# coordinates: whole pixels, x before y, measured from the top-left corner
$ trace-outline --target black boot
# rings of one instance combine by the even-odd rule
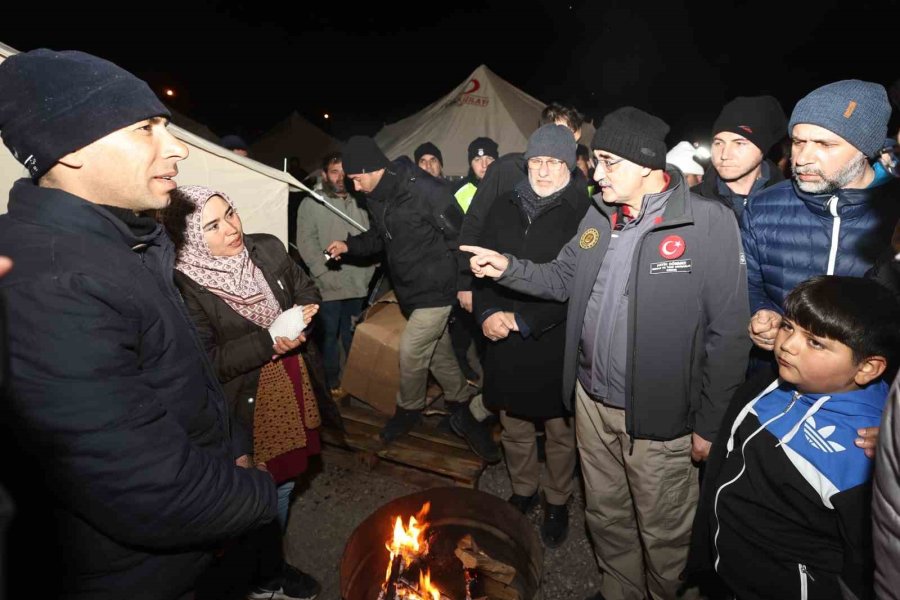
[[[524,496],[514,493],[507,501],[523,514],[527,514],[537,503],[538,499],[537,491],[535,493],[529,496]]]
[[[383,442],[389,443],[410,432],[422,419],[422,410],[409,410],[398,406],[395,413],[386,423],[379,434]]]
[[[567,535],[568,529],[568,509],[566,504],[558,505],[545,503],[543,521],[540,529],[542,541],[547,548],[555,548],[561,545],[564,541]]]
[[[453,416],[458,413],[464,411],[468,412],[468,401],[453,401],[453,402],[445,400],[444,403],[444,407],[447,411],[449,413],[443,416],[436,427],[437,430],[443,433],[452,434],[453,430],[450,422]]]
[[[449,423],[453,431],[467,442],[473,452],[488,463],[497,463],[501,458],[501,453],[498,444],[494,441],[492,433],[492,426],[485,422],[477,421],[469,409],[468,405],[450,416]]]

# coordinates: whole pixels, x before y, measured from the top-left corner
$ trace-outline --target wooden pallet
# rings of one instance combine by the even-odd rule
[[[486,464],[478,456],[471,452],[465,442],[456,436],[437,431],[434,427],[440,417],[427,417],[408,434],[387,445],[383,443],[378,435],[388,417],[368,407],[353,406],[347,397],[337,403],[344,422],[345,431],[323,427],[322,438],[326,444],[347,448],[370,455],[375,461],[379,459],[442,476],[454,484],[474,488]]]

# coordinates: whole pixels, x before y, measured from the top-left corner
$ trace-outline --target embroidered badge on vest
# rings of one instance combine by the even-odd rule
[[[667,260],[671,260],[679,258],[684,254],[686,246],[683,238],[677,235],[670,235],[663,239],[659,246],[659,252],[662,257]]]
[[[589,249],[595,246],[599,240],[600,236],[599,231],[595,228],[589,228],[583,232],[578,243],[582,249]]]

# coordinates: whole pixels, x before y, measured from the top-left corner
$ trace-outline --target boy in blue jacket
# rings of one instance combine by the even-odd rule
[[[886,289],[874,281],[851,277],[818,276],[801,283],[785,298],[785,315],[773,346],[779,375],[766,371],[751,378],[738,390],[720,429],[709,460],[695,526],[689,571],[712,567],[740,600],[863,598],[872,598],[873,567],[870,517],[872,462],[854,443],[859,428],[878,427],[889,389],[883,378],[886,371],[895,370],[900,344],[900,305]]]

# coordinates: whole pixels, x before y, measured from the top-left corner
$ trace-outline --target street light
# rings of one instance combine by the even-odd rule
[[[164,94],[168,97],[173,97],[175,96],[175,92],[174,90],[170,88],[166,88],[164,91]]]

